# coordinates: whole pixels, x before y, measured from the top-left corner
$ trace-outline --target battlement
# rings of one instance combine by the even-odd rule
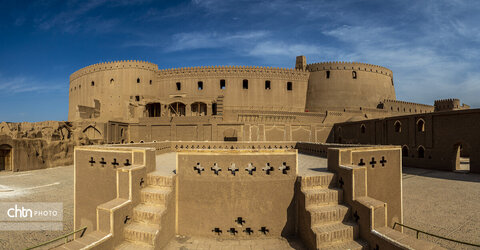
[[[311,72],[317,71],[330,70],[355,70],[371,72],[391,76],[392,78],[393,74],[390,69],[381,66],[365,63],[355,62],[335,61],[329,62],[326,62],[307,64],[307,70]]]
[[[199,74],[206,73],[210,74],[221,73],[247,73],[270,74],[285,75],[301,77],[307,78],[310,72],[299,69],[273,67],[255,66],[200,66],[198,67],[185,67],[169,69],[161,69],[157,72],[160,76],[167,77],[176,75],[193,74]]]
[[[416,103],[403,101],[397,100],[389,100],[385,99],[384,102],[385,104],[390,103],[395,103],[399,104],[410,105],[421,106],[429,108],[433,108],[433,106],[431,105]]]
[[[115,61],[99,63],[88,66],[76,71],[76,72],[72,73],[70,77],[70,81],[74,80],[86,74],[100,71],[109,70],[128,68],[135,68],[156,71],[154,70],[158,70],[158,65],[149,62],[138,60],[122,60],[118,61]]]
[[[456,98],[449,98],[447,99],[443,99],[435,100],[434,102],[436,106],[437,102],[439,104],[445,104],[458,102],[459,104],[460,100]]]
[[[454,98],[450,98],[448,99],[444,99],[436,100],[434,101],[435,111],[455,110],[465,109],[469,109],[471,107],[465,104],[460,105],[460,99]]]

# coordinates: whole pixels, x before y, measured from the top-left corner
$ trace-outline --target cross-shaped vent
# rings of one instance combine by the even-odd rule
[[[235,164],[236,163],[232,163],[230,167],[228,169],[232,174],[233,175],[235,176],[237,171],[238,171],[238,169]]]
[[[254,231],[250,228],[249,227],[244,230],[242,231],[248,234],[249,235],[253,234]]]
[[[363,162],[363,158],[361,158],[359,164],[358,162],[358,166],[364,166],[365,164],[365,162]]]
[[[242,217],[237,217],[237,219],[235,221],[237,224],[242,225],[245,223],[245,219],[244,221]]]
[[[274,170],[274,168],[269,164],[271,163],[266,163],[266,166],[263,168],[261,169],[266,172],[267,175],[270,175],[270,172]]]
[[[265,227],[261,227],[261,229],[259,231],[263,233],[265,235],[270,231]]]
[[[378,162],[376,162],[374,157],[372,157],[372,159],[369,164],[373,167],[371,168],[374,168],[376,163]]]
[[[212,172],[213,170],[214,172],[215,173],[213,174],[218,175],[219,171],[223,170],[218,166],[217,162],[216,164],[215,162],[213,167],[211,167]]]
[[[251,175],[253,175],[253,171],[256,171],[256,167],[252,165],[254,164],[253,163],[249,163],[247,167],[244,169]]]
[[[383,155],[382,158],[380,161],[380,162],[382,165],[383,168],[385,165],[385,163],[387,163],[387,161]]]
[[[280,172],[281,170],[283,174],[287,174],[287,171],[290,170],[290,167],[286,165],[286,162],[283,162],[281,166],[279,168]]]
[[[126,163],[125,161],[124,166],[130,166],[131,164],[129,161],[129,159],[126,159]]]
[[[100,162],[99,162],[102,166],[103,168],[106,163],[103,157],[102,157]]]
[[[92,156],[89,162],[91,165],[92,167],[95,163],[95,162],[93,158]]]
[[[219,228],[215,228],[211,231],[217,234],[218,235],[220,235],[222,232],[223,231]]]
[[[198,163],[197,164],[197,165],[193,167],[194,171],[197,171],[198,174],[201,175],[201,172],[204,171],[204,167],[200,165],[202,164]]]
[[[115,169],[119,164],[116,159],[115,157],[114,160],[111,164],[112,164]]]
[[[228,232],[233,235],[235,235],[239,232],[234,228],[230,228],[227,232]]]

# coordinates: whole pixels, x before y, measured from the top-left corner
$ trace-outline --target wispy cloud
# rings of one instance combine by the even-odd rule
[[[66,86],[59,84],[49,84],[41,83],[31,78],[23,76],[19,76],[11,78],[3,77],[0,73],[0,92],[4,95],[16,94],[28,92],[43,92],[41,93],[49,92],[53,92],[66,91]]]

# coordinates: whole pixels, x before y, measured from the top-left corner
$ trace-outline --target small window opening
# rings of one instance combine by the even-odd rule
[[[248,81],[249,80],[245,79],[243,81],[243,89],[248,89]]]
[[[363,123],[360,128],[361,128],[361,133],[364,134],[366,133],[366,127]]]
[[[356,71],[352,71],[352,77],[353,79],[357,79],[357,75]]]
[[[114,83],[114,79],[112,78],[111,77],[110,83],[113,84]]]
[[[93,80],[91,83],[91,86],[95,86],[95,84]]]
[[[198,90],[203,90],[203,82],[202,81],[198,81],[197,86],[198,84]]]
[[[181,90],[181,82],[176,82],[176,87],[177,91]]]
[[[330,77],[330,71],[326,71],[326,78],[329,79]]]
[[[265,82],[265,89],[271,89],[271,81],[267,80]]]
[[[287,90],[290,91],[293,89],[292,82],[287,82]]]
[[[152,80],[151,81],[150,79],[149,84],[152,85]]]
[[[140,83],[140,78],[137,78],[137,83]]]
[[[137,102],[140,101],[140,96],[136,95],[138,96],[135,96],[135,99]]]
[[[220,89],[225,89],[226,87],[226,81],[223,79],[221,79],[220,82]]]

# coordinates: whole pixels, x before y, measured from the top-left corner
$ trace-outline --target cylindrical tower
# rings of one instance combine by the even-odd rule
[[[374,108],[385,99],[396,100],[392,71],[384,67],[368,64],[360,63],[338,62],[325,62],[306,65],[310,75],[307,93],[306,110],[314,112],[322,112],[326,110],[342,110],[346,108],[353,108],[357,109],[361,107]]]

